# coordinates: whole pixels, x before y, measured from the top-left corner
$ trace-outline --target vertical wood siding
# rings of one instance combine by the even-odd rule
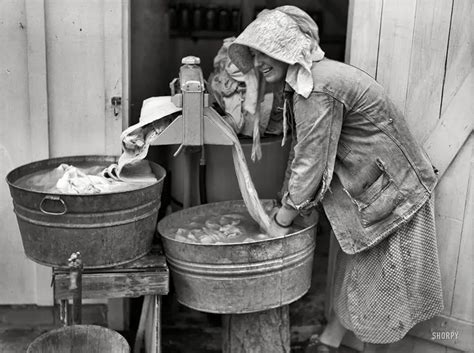
[[[45,81],[42,75],[44,62],[44,25],[41,33],[41,24],[30,20],[32,6],[41,5],[42,1],[38,0],[35,4],[30,1],[0,1],[0,40],[2,47],[0,54],[0,180],[0,266],[2,275],[0,277],[0,304],[18,304],[31,303],[48,304],[52,302],[49,286],[49,269],[35,264],[25,257],[7,183],[4,181],[7,173],[11,170],[34,159],[48,158],[47,124],[45,120],[47,109],[45,97]],[[37,281],[39,276],[47,281]]]
[[[474,138],[472,133],[474,112],[473,105],[473,85],[472,0],[402,0],[364,1],[352,0],[350,4],[348,36],[346,59],[348,63],[361,68],[374,76],[386,89],[399,108],[404,111],[411,130],[439,170],[441,178],[436,190],[436,216],[445,308],[439,317],[419,325],[405,339],[387,350],[391,352],[399,351],[402,346],[412,352],[454,352],[458,350],[474,350],[473,331],[473,291],[472,270],[474,264],[473,241],[473,158]],[[458,340],[431,340],[432,331],[451,331],[459,331]]]
[[[34,161],[53,157],[83,154],[110,154],[117,155],[121,152],[120,134],[124,126],[128,124],[128,28],[129,2],[125,0],[69,0],[7,0],[0,2],[0,41],[3,47],[0,53],[0,179],[4,180],[7,173],[17,167]],[[25,257],[8,187],[5,182],[0,182],[0,265],[2,272],[0,279],[0,304],[31,304],[52,305],[51,269],[34,263]],[[122,96],[122,106],[115,117],[110,100],[114,96]]]

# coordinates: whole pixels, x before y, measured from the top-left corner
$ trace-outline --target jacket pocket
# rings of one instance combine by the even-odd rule
[[[360,194],[354,197],[360,213],[361,221],[363,227],[368,227],[390,215],[397,205],[402,201],[403,197],[399,189],[387,171],[383,162],[379,159],[377,159],[377,164],[380,170],[380,174],[374,182],[370,185]]]

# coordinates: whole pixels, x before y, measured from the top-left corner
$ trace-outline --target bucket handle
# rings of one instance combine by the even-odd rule
[[[61,196],[56,196],[46,195],[42,200],[40,203],[39,207],[41,211],[42,212],[49,215],[64,215],[67,211],[67,207],[65,203],[60,197]],[[44,209],[44,203],[48,200],[61,203],[63,210],[59,212],[51,212]]]

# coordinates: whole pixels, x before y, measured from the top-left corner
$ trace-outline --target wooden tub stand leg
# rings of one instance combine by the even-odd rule
[[[246,314],[231,314],[223,315],[223,353],[261,353],[265,352],[280,353],[290,353],[290,337],[289,306],[285,305],[277,308],[259,312]]]

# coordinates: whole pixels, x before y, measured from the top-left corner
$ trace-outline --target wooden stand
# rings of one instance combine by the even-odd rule
[[[99,299],[122,298],[145,296],[135,346],[133,352],[140,352],[143,342],[146,347],[146,352],[153,353],[161,353],[161,296],[169,293],[169,271],[161,247],[156,246],[147,255],[133,262],[119,266],[101,269],[84,269],[82,273],[82,299]],[[68,309],[68,301],[73,298],[73,292],[69,289],[70,283],[69,270],[53,268],[54,299],[61,301],[61,316],[64,324],[70,324]]]
[[[223,316],[223,353],[262,353],[266,352],[279,353],[290,353],[290,337],[289,306],[285,305],[277,308],[260,312],[247,314],[231,314]]]

